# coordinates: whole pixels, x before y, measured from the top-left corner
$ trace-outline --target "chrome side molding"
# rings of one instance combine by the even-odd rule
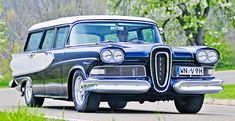
[[[202,80],[194,81],[178,80],[173,86],[173,88],[177,93],[182,94],[200,94],[213,93],[217,93],[223,90],[222,84],[223,82],[223,80],[219,79],[213,79],[209,80]]]

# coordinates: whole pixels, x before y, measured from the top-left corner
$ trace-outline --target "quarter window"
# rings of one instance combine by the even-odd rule
[[[39,47],[43,32],[38,32],[34,33],[30,34],[30,35],[27,45],[26,51],[34,51],[38,49]]]
[[[62,28],[58,28],[56,36],[55,44],[55,48],[63,48],[65,43],[69,28],[70,27],[60,27]]]
[[[42,47],[42,49],[48,49],[52,48],[53,44],[53,41],[54,29],[52,30],[47,30],[45,35]]]

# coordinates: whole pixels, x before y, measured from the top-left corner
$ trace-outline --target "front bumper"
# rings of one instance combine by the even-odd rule
[[[114,80],[110,79],[101,80],[93,79],[86,79],[88,80],[84,80],[82,83],[83,86],[85,91],[88,91],[102,93],[129,93],[138,94],[147,92],[150,88],[151,87],[150,83],[145,80],[134,80],[128,79],[130,80],[121,79],[123,80],[117,79]]]
[[[179,80],[175,83],[173,84],[173,88],[177,93],[182,94],[200,94],[213,93],[217,93],[223,90],[222,84],[223,82],[223,80],[219,79],[213,79],[209,80],[204,80],[192,81],[186,80],[188,81],[184,80]]]

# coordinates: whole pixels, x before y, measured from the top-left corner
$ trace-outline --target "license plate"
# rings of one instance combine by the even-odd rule
[[[204,75],[204,72],[203,67],[185,67],[180,66],[176,67],[176,74],[179,75]]]

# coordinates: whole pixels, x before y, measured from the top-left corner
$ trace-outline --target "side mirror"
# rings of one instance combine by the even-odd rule
[[[159,33],[162,35],[164,33],[164,29],[163,28],[159,28]]]

